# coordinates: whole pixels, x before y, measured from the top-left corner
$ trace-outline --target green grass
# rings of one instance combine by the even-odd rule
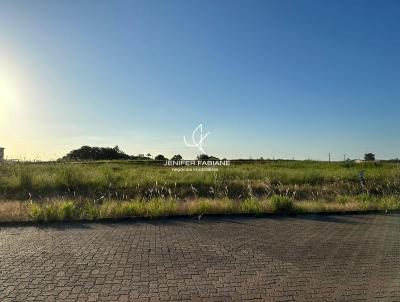
[[[246,199],[240,203],[240,212],[244,213],[248,213],[259,214],[262,212],[262,207],[261,203],[257,200],[253,199]]]
[[[82,220],[96,220],[110,218],[135,218],[139,217],[154,218],[178,215],[186,215],[188,216],[210,214],[249,214],[260,215],[268,213],[301,213],[324,212],[351,211],[388,210],[400,210],[400,200],[392,197],[380,198],[365,196],[349,199],[345,203],[337,201],[333,202],[319,201],[295,201],[285,196],[273,196],[267,199],[254,199],[237,200],[223,199],[199,199],[186,202],[179,202],[173,199],[165,199],[157,198],[146,201],[140,200],[120,201],[110,200],[101,204],[97,204],[91,201],[63,200],[55,200],[44,202],[27,201],[25,205],[26,214],[29,219],[20,219],[40,222]]]
[[[94,220],[108,218],[142,217],[155,218],[162,216],[178,215],[178,205],[177,201],[170,199],[166,200],[158,198],[144,202],[139,200],[127,201],[108,201],[101,204],[97,204],[89,201],[77,201],[69,200],[65,201],[55,200],[43,203],[30,201],[26,202],[26,208],[27,214],[32,221],[38,221],[45,222],[52,221],[89,220]]]
[[[284,194],[296,200],[313,200],[320,199],[333,200],[339,195],[350,195],[355,196],[364,192],[358,182],[358,174],[360,170],[365,170],[367,182],[366,192],[380,197],[387,196],[400,196],[400,169],[398,165],[392,163],[374,164],[357,164],[353,165],[338,163],[277,161],[273,162],[246,164],[234,164],[229,167],[221,167],[218,172],[173,172],[170,168],[146,164],[141,164],[125,162],[63,163],[26,163],[0,164],[0,193],[3,199],[12,199],[25,200],[30,196],[36,199],[59,197],[67,198],[86,197],[94,198],[104,196],[108,198],[121,199],[168,197],[180,199],[197,197],[212,198],[221,198],[228,197],[232,199]]]
[[[294,209],[294,205],[292,200],[286,196],[273,196],[271,200],[271,205],[274,212],[290,212]]]
[[[175,172],[169,167],[164,167],[147,162],[142,164],[127,161],[59,163],[0,163],[0,220],[15,219],[42,221],[63,220],[96,219],[119,217],[156,217],[180,214],[187,215],[238,213],[258,214],[275,212],[284,213],[292,212],[345,211],[349,210],[394,209],[399,208],[400,193],[400,167],[394,163],[366,163],[362,164],[301,161],[275,161],[251,163],[234,163],[229,167],[220,167],[218,172]],[[360,170],[365,170],[367,187],[362,189],[358,182],[358,174]],[[12,215],[7,215],[1,205],[10,212],[13,208]],[[27,200],[35,200],[27,202],[25,206],[20,206]],[[14,209],[13,202],[18,205]]]

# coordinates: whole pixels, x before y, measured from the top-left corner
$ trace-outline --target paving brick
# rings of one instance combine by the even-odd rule
[[[261,301],[400,301],[400,214],[378,215],[304,216],[288,218],[252,218],[185,220],[163,220],[148,222],[128,222],[109,224],[55,224],[37,227],[0,227],[0,301]]]

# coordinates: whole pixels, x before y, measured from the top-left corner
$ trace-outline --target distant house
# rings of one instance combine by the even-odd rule
[[[369,162],[380,163],[381,161],[380,160],[368,161],[358,159],[354,161],[355,163],[359,164]]]
[[[0,161],[3,161],[4,159],[4,152],[5,148],[0,147]]]

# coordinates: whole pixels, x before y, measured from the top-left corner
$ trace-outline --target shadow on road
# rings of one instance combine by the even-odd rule
[[[258,217],[254,215],[205,215],[200,218],[198,216],[192,217],[170,217],[154,219],[143,219],[137,218],[103,221],[85,221],[63,222],[37,223],[12,223],[0,225],[0,228],[30,227],[34,227],[45,230],[46,229],[64,230],[71,229],[91,229],[101,225],[112,228],[124,225],[136,225],[147,224],[157,226],[168,226],[184,224],[205,224],[203,223],[224,224],[228,223],[235,224],[249,225],[261,220],[284,221],[315,221],[342,224],[364,224],[370,222],[371,215],[385,217],[399,217],[399,213],[374,213],[352,214],[336,214],[308,214],[288,215],[272,214]]]
[[[58,223],[40,224],[34,226],[41,230],[50,229],[59,230],[78,229],[90,229],[92,228],[90,223],[70,222],[61,223],[57,222]]]

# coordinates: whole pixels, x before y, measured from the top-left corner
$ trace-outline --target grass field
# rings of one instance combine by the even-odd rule
[[[240,213],[284,212],[293,211],[302,212],[347,210],[400,209],[400,166],[395,163],[334,163],[303,161],[271,161],[247,163],[234,162],[228,167],[220,167],[218,172],[175,172],[169,167],[163,167],[161,163],[148,162],[144,163],[124,161],[108,162],[62,163],[0,163],[0,220],[34,220],[95,219],[111,217],[141,216],[154,217],[175,214]],[[365,169],[366,187],[362,188],[359,183],[358,172]]]

